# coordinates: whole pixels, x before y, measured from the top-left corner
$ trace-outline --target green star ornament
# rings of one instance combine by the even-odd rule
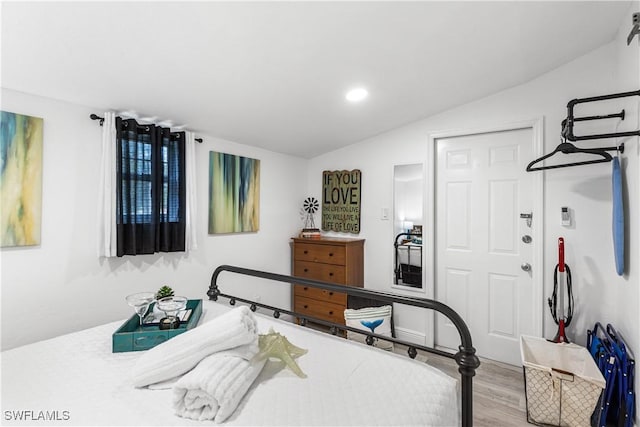
[[[308,377],[302,371],[294,359],[307,353],[308,350],[300,348],[290,343],[286,337],[270,328],[269,333],[259,335],[259,353],[255,356],[257,360],[267,359],[272,357],[282,360],[290,370],[294,372],[298,376],[302,378]]]

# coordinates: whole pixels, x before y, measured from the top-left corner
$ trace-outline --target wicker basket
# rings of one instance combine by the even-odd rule
[[[528,422],[539,425],[582,427],[591,425],[590,419],[602,391],[605,387],[605,380],[588,351],[583,347],[572,344],[556,344],[540,338],[522,336],[520,344],[523,365]]]

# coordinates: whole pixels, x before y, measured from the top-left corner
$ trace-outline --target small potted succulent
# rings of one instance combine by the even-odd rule
[[[156,302],[161,299],[166,297],[173,296],[174,296],[174,292],[172,288],[166,285],[163,285],[156,293]],[[156,314],[160,315],[164,315],[163,311],[159,309],[157,304],[158,303],[154,304],[153,313]],[[159,318],[158,316],[155,317]]]
[[[172,288],[166,285],[164,285],[157,291],[156,296],[156,300],[158,300],[162,298],[170,296],[174,296],[174,292]]]

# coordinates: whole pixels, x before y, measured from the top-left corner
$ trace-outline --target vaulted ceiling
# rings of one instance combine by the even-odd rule
[[[613,40],[619,26],[631,18],[625,15],[631,2],[621,1],[379,2],[6,2],[2,2],[2,87],[94,107],[97,113],[107,110],[123,112],[245,144],[308,158],[324,153],[516,85],[532,79]],[[344,93],[353,86],[367,87],[368,99],[356,104],[345,101]]]

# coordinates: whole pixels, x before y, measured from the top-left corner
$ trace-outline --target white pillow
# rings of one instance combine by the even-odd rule
[[[387,305],[380,307],[371,307],[359,309],[346,309],[344,312],[345,321],[347,326],[381,335],[392,337],[391,328],[392,306]],[[373,346],[387,350],[393,350],[393,343],[388,341],[378,339],[374,337],[374,341]],[[355,332],[347,331],[347,338],[359,342],[366,343],[367,336]]]

